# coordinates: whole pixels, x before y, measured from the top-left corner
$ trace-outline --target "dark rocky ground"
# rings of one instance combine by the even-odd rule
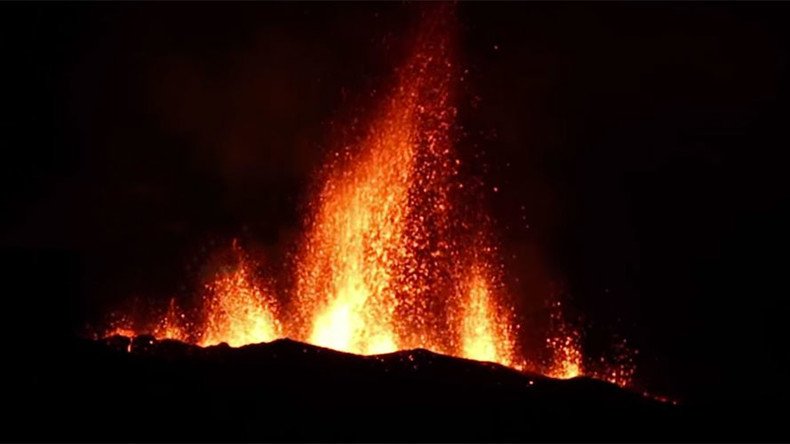
[[[0,403],[0,441],[96,442],[239,441],[461,441],[494,442],[545,441],[788,441],[785,382],[765,376],[758,365],[750,372],[740,371],[743,361],[733,360],[736,371],[710,373],[719,390],[680,400],[679,406],[666,405],[602,382],[586,379],[559,381],[521,373],[499,366],[442,356],[419,350],[377,357],[358,357],[284,340],[236,349],[221,346],[204,349],[170,341],[149,344],[141,337],[131,354],[123,338],[98,342],[75,337],[81,314],[91,308],[83,303],[74,263],[51,255],[26,255],[15,251],[3,257],[4,282],[0,356]],[[748,387],[775,387],[773,391],[756,390],[747,398]]]
[[[562,381],[519,372],[497,365],[447,357],[421,349],[365,358],[286,340],[234,349],[223,345],[205,348],[145,337],[136,337],[129,352],[129,338],[115,337],[100,341],[74,340],[69,356],[46,357],[47,348],[42,346],[34,368],[21,373],[5,387],[18,397],[7,432],[18,439],[56,441],[259,441],[263,440],[334,441],[413,441],[644,440],[692,437],[700,430],[683,432],[684,408],[661,403],[606,383],[585,378]]]

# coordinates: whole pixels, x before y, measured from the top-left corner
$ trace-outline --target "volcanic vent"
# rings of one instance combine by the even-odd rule
[[[180,310],[173,299],[160,320],[125,315],[101,336],[150,334],[161,339],[172,339],[203,346],[225,343],[235,347],[286,338],[355,354],[369,355],[421,348],[452,356],[498,363],[518,369],[531,369],[559,377],[574,377],[583,373],[577,332],[559,332],[563,335],[548,342],[556,353],[550,366],[535,365],[522,357],[517,346],[520,328],[502,279],[504,273],[491,229],[493,224],[480,205],[479,190],[470,185],[462,170],[463,161],[454,148],[459,136],[457,121],[457,87],[463,73],[456,60],[456,25],[451,5],[439,5],[426,12],[412,42],[412,51],[395,73],[393,82],[372,113],[361,117],[318,174],[318,185],[310,203],[303,237],[297,250],[291,289],[284,295],[275,295],[274,276],[258,276],[256,262],[234,241],[229,268],[224,266],[204,288],[198,311]],[[631,374],[606,372],[605,378],[626,386]]]

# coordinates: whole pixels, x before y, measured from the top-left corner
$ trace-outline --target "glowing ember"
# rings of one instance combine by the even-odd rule
[[[614,343],[614,349],[609,358],[601,357],[596,365],[588,371],[589,375],[598,379],[603,380],[622,387],[632,386],[636,366],[634,360],[639,351],[630,347],[625,339]]]
[[[567,336],[556,338],[551,338],[547,340],[550,347],[554,353],[553,364],[552,368],[549,370],[548,375],[555,378],[566,379],[577,377],[582,375],[582,355],[581,350],[578,344],[578,337],[575,333]]]
[[[215,281],[207,286],[208,293],[205,300],[206,319],[200,344],[205,346],[224,342],[232,346],[239,346],[252,343],[268,342],[280,337],[281,328],[273,310],[274,302],[270,292],[264,290],[254,279],[249,261],[234,241],[234,250],[237,254],[238,263],[235,269],[220,272]]]
[[[549,349],[552,353],[552,364],[547,372],[549,376],[562,379],[568,379],[583,375],[583,357],[580,345],[580,335],[579,331],[568,324],[564,318],[561,309],[561,303],[558,302],[552,305],[551,320],[552,326],[550,335],[546,340]]]
[[[108,337],[116,336],[133,337],[140,335],[136,330],[132,328],[120,327],[112,327],[101,336]]]
[[[179,312],[175,303],[175,298],[171,298],[168,309],[163,318],[158,324],[154,330],[153,335],[158,338],[184,341],[188,341],[188,335],[183,326],[185,314]]]
[[[129,317],[125,315],[120,315],[116,312],[111,315],[115,318],[108,322],[108,327],[100,334],[95,335],[98,337],[110,337],[115,336],[134,337],[141,334]]]

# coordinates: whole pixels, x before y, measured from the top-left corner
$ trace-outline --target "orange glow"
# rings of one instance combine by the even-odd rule
[[[610,358],[601,357],[596,360],[588,359],[586,364],[582,350],[580,330],[567,323],[563,316],[560,303],[555,303],[551,314],[552,330],[546,340],[549,349],[552,354],[550,364],[545,372],[549,376],[561,379],[568,379],[580,376],[586,376],[605,381],[623,387],[628,387],[632,386],[635,370],[634,357],[638,352],[629,347],[625,340],[614,344],[616,348],[610,353]]]
[[[171,298],[167,311],[162,319],[155,328],[153,335],[158,338],[165,339],[170,339],[184,341],[188,341],[188,336],[186,331],[183,327],[183,324],[185,315],[178,310],[174,298]]]
[[[636,367],[634,360],[639,351],[632,348],[628,345],[626,340],[624,340],[614,343],[614,350],[609,353],[609,358],[601,357],[596,365],[587,372],[592,376],[597,379],[603,380],[622,387],[628,387],[632,385]]]
[[[134,337],[139,334],[136,330],[132,328],[118,327],[111,327],[107,332],[102,335],[104,337],[120,336],[129,337]]]
[[[260,283],[256,282],[252,274],[251,265],[234,241],[234,248],[238,258],[238,264],[234,269],[221,271],[213,282],[205,287],[208,292],[204,300],[206,316],[200,345],[207,346],[224,342],[232,346],[271,341],[280,337],[281,328],[273,310],[274,300],[269,292],[263,289]]]
[[[509,321],[501,315],[493,304],[488,282],[482,277],[478,271],[474,269],[471,279],[462,315],[462,356],[471,359],[494,362],[509,365],[513,365],[513,343],[509,335]]]
[[[578,343],[577,335],[571,334],[563,337],[552,338],[547,341],[554,355],[553,358],[553,364],[548,372],[548,376],[561,379],[569,379],[583,375],[582,358],[582,353]]]
[[[552,305],[552,310],[550,314],[552,326],[550,334],[546,340],[549,349],[552,354],[551,364],[547,371],[547,375],[555,378],[566,379],[582,376],[583,372],[583,356],[580,344],[581,337],[579,331],[566,322],[560,303],[557,302]]]
[[[130,318],[124,315],[119,315],[114,312],[115,319],[108,322],[108,326],[101,334],[95,335],[98,337],[110,337],[115,336],[134,337],[141,334],[130,319]]]

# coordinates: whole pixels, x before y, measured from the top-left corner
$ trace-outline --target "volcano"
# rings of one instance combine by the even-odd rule
[[[785,4],[643,4],[422,2],[143,4],[3,4],[5,80],[0,245],[2,284],[0,441],[487,441],[788,441],[787,281],[783,264],[787,226],[790,99],[790,8]]]
[[[234,348],[222,344],[205,348],[172,340],[157,340],[151,336],[128,337],[116,336],[101,341],[77,340],[72,345],[71,359],[43,364],[36,372],[40,381],[22,383],[19,389],[28,393],[27,400],[48,399],[52,402],[33,406],[41,426],[27,432],[26,439],[91,441],[98,440],[195,440],[380,441],[449,440],[516,441],[542,439],[634,438],[657,435],[678,408],[650,399],[608,383],[586,378],[562,380],[517,371],[498,364],[456,358],[418,349],[368,356],[353,355],[286,339]],[[76,412],[71,404],[80,398],[82,407]]]

